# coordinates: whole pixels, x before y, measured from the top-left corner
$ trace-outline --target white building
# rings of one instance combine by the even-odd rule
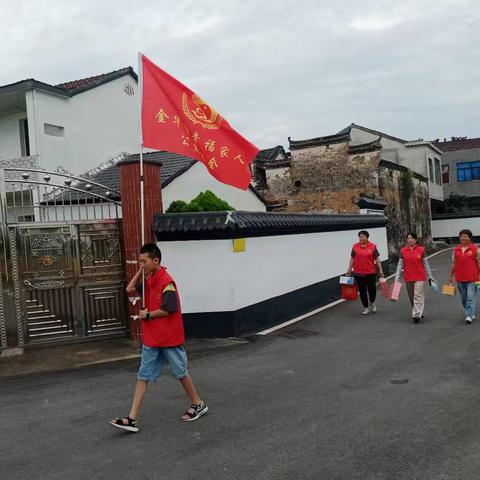
[[[352,145],[364,144],[379,139],[382,147],[381,156],[383,160],[389,161],[406,167],[429,179],[429,189],[430,197],[433,202],[444,200],[441,169],[442,159],[442,151],[430,142],[421,140],[409,141],[374,130],[353,123],[341,132],[349,130]]]
[[[122,151],[136,151],[138,147],[138,100],[137,77],[131,66],[113,72],[53,86],[33,79],[25,80],[0,87],[0,159],[12,160],[11,164],[23,163],[13,160],[21,157],[35,157],[40,167],[47,170],[54,170],[59,166],[75,175],[95,166]]]

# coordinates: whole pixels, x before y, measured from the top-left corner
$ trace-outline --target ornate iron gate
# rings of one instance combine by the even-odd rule
[[[89,337],[108,336],[125,332],[127,327],[124,289],[125,275],[122,256],[119,192],[111,192],[100,184],[66,174],[28,169],[8,168],[0,171],[1,214],[2,226],[0,245],[0,286],[3,292],[0,299],[0,350],[7,347],[7,334],[10,338],[14,327],[18,346]],[[9,312],[15,315],[15,323],[6,321]]]

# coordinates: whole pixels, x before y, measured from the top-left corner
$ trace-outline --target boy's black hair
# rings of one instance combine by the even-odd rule
[[[414,232],[411,231],[407,233],[406,237],[407,239],[409,235],[410,236],[414,239],[417,240],[418,238],[417,234]]]
[[[161,252],[158,246],[154,243],[147,243],[142,246],[140,250],[140,254],[146,254],[152,259],[158,258],[160,263],[162,258]]]
[[[369,237],[369,232],[365,230],[361,230],[358,234],[358,236],[363,235],[365,235],[368,239]]]
[[[467,229],[462,229],[459,233],[459,237],[463,234],[464,234],[468,235],[470,239],[473,237],[473,234],[471,230]]]

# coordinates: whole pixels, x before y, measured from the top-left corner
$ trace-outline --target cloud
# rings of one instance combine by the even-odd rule
[[[13,20],[2,23],[2,39],[0,85],[31,77],[53,84],[109,71],[129,65],[136,67],[137,51],[141,50],[162,67],[197,92],[226,117],[232,125],[261,147],[287,143],[287,137],[304,138],[334,133],[353,121],[406,138],[434,138],[455,135],[480,136],[480,116],[478,87],[480,80],[480,4],[474,0],[433,0],[393,2],[389,0],[344,1],[338,4],[322,0],[278,1],[191,0],[137,1],[117,0],[66,2],[51,0],[0,0],[0,17]]]

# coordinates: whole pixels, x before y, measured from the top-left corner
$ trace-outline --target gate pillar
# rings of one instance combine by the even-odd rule
[[[140,166],[139,157],[135,156],[118,163],[120,183],[120,189],[122,204],[122,222],[124,253],[124,257],[126,264],[126,272],[128,282],[138,270],[138,253],[141,246],[140,186]],[[153,160],[144,160],[144,194],[145,216],[145,236],[146,242],[155,241],[151,226],[154,214],[163,212],[160,174],[161,162]],[[141,301],[135,305],[129,303],[130,332],[133,340],[141,342],[141,325],[139,321],[131,318],[137,314]]]

